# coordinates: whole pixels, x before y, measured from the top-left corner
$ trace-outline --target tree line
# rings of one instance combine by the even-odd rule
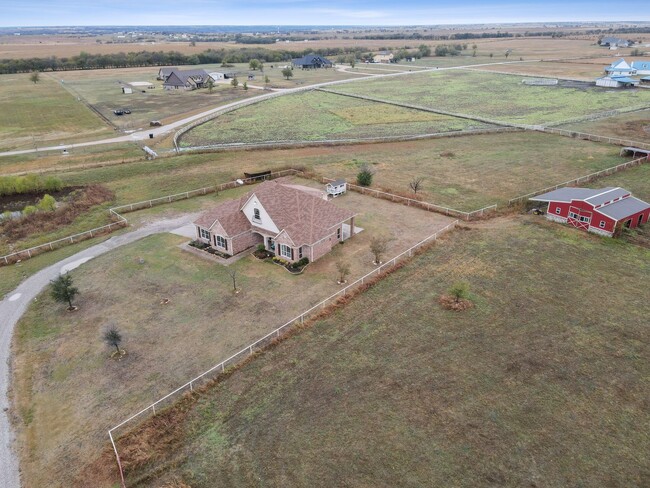
[[[144,51],[124,53],[104,54],[91,54],[83,51],[78,55],[70,57],[56,57],[13,59],[0,59],[0,74],[23,73],[37,71],[58,71],[156,66],[214,64],[247,63],[254,59],[272,63],[287,61],[313,53],[323,56],[333,56],[342,54],[359,53],[363,52],[363,48],[339,48],[307,49],[300,51],[256,49],[252,48],[242,48],[237,50],[211,49],[195,54],[185,54],[175,51]]]

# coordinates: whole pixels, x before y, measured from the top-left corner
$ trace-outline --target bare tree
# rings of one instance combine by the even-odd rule
[[[381,258],[387,249],[388,243],[389,240],[385,237],[377,236],[373,237],[370,243],[370,250],[374,257],[374,264],[378,265],[381,264]]]
[[[415,177],[409,184],[410,189],[415,193],[413,194],[417,194],[420,189],[422,189],[422,186],[424,182],[425,177]]]
[[[350,274],[351,268],[349,263],[342,261],[337,261],[336,263],[336,267],[339,276],[338,283],[342,284],[346,282],[346,277]]]
[[[227,271],[232,281],[233,285],[233,290],[236,294],[238,292],[237,283],[236,279],[237,271],[234,269],[229,268]]]

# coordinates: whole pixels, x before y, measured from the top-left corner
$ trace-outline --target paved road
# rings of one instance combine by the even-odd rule
[[[9,402],[7,395],[10,380],[9,369],[10,346],[12,334],[15,325],[26,310],[28,306],[47,285],[60,274],[74,269],[91,259],[117,248],[133,242],[149,235],[177,230],[195,219],[199,214],[193,214],[174,219],[161,220],[136,230],[114,237],[80,252],[38,272],[27,279],[14,290],[6,295],[0,303],[0,488],[20,488],[18,461],[13,449],[14,437],[8,415]]]
[[[376,79],[382,77],[406,76],[428,71],[452,70],[506,64],[526,63],[539,60],[529,60],[527,61],[511,61],[439,68],[430,68],[411,71],[372,75],[362,78],[355,78],[319,83],[305,86],[274,91],[216,107],[196,115],[188,117],[161,127],[154,127],[134,132],[130,134],[111,138],[74,144],[50,146],[33,149],[0,152],[0,156],[11,156],[48,151],[60,151],[68,149],[108,144],[143,141],[149,139],[152,133],[154,138],[172,133],[181,128],[198,120],[218,112],[234,109],[242,105],[247,105],[254,101],[261,101],[268,98],[311,90],[317,88],[354,82],[358,82],[363,79]]]

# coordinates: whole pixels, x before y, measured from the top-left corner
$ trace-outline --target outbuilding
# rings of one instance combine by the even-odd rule
[[[347,191],[347,184],[345,179],[339,179],[326,184],[327,195],[334,197],[339,196],[343,194]]]
[[[530,198],[531,201],[548,202],[548,210],[546,215],[549,220],[568,224],[580,229],[601,235],[611,237],[615,235],[624,227],[635,228],[648,222],[650,215],[650,204],[632,196],[630,192],[620,187],[608,187],[599,189],[577,188],[562,188]]]
[[[625,76],[607,76],[596,79],[596,86],[604,87],[621,88],[629,88],[636,87],[639,83],[639,81]]]

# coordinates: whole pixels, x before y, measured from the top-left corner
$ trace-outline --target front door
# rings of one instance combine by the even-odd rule
[[[275,242],[273,238],[269,237],[267,239],[267,249],[272,252],[275,252]]]

